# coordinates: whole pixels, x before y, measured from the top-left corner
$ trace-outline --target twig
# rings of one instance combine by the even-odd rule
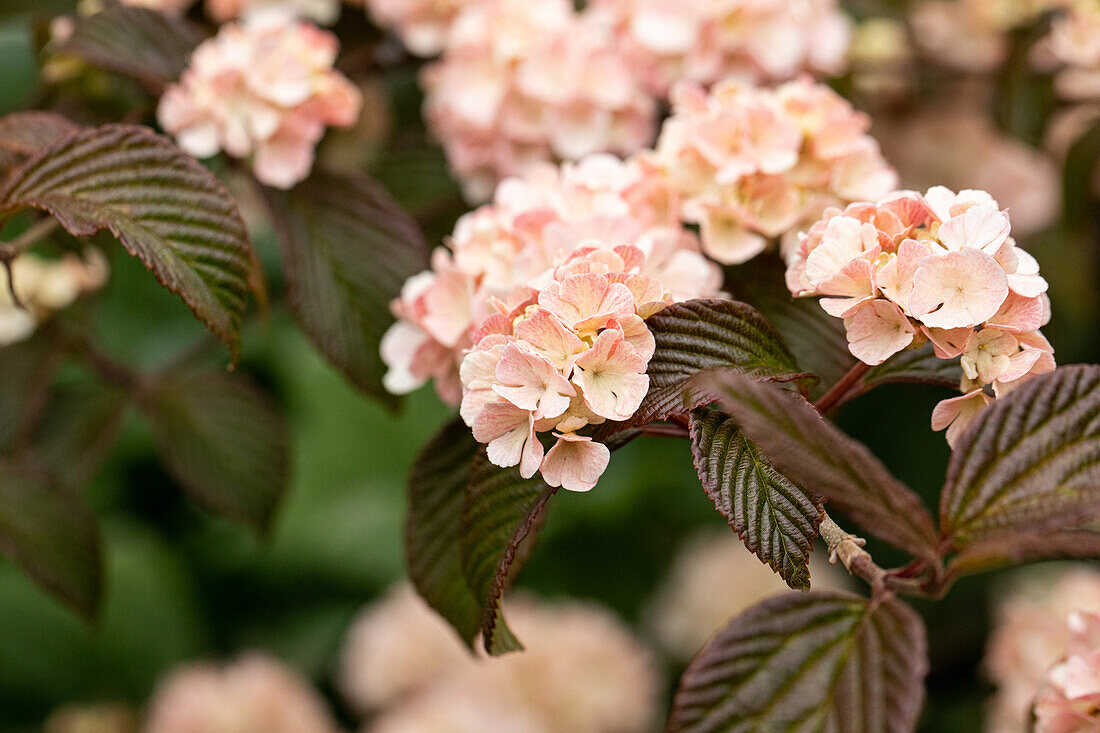
[[[849,371],[813,405],[820,413],[824,414],[843,403],[848,396],[856,387],[870,369],[870,365],[858,360]]]
[[[61,225],[51,216],[38,221],[17,237],[9,242],[0,242],[0,261],[9,262],[40,241]]]
[[[643,434],[663,437],[682,438],[686,438],[691,437],[688,429],[680,425],[653,423],[641,427]]]

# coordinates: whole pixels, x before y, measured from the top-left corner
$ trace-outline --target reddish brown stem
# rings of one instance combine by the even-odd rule
[[[817,401],[813,405],[820,413],[824,414],[844,403],[851,393],[859,387],[859,383],[870,369],[870,365],[858,360],[853,367]]]

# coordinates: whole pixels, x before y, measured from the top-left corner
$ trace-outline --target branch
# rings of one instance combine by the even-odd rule
[[[7,263],[11,261],[47,236],[60,226],[57,220],[51,217],[47,217],[36,222],[21,234],[9,242],[0,242],[0,261]]]
[[[849,395],[858,388],[859,383],[872,366],[858,360],[855,365],[824,395],[813,405],[819,413],[824,414],[846,401]]]

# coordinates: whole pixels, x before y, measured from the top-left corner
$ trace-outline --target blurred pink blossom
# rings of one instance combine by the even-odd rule
[[[656,723],[660,679],[657,665],[648,651],[614,615],[593,603],[543,603],[527,597],[511,598],[504,605],[509,625],[524,642],[524,651],[495,659],[469,653],[442,619],[435,615],[411,589],[393,590],[386,599],[365,609],[353,626],[343,654],[338,683],[359,710],[362,701],[374,701],[370,708],[379,714],[363,728],[364,733],[481,733],[492,730],[513,733],[644,733]],[[428,640],[426,648],[418,649],[420,639]]]
[[[896,186],[896,175],[881,156],[877,142],[867,134],[871,120],[826,86],[802,79],[768,90],[724,80],[708,93],[694,84],[679,85],[673,92],[673,115],[665,122],[654,152],[646,158],[669,179],[671,186],[683,200],[683,218],[701,226],[703,251],[723,263],[740,263],[754,257],[782,235],[787,252],[795,246],[794,233],[820,216],[828,206],[840,206],[854,200],[879,198]]]
[[[428,57],[437,55],[445,48],[452,24],[461,10],[479,0],[366,0],[367,9],[372,18],[381,25],[393,28],[409,51],[417,56]]]
[[[237,19],[258,11],[274,10],[322,25],[331,25],[336,22],[340,15],[342,0],[206,0],[205,9],[212,19],[219,23]]]
[[[632,66],[641,75],[651,93],[664,98],[676,82],[685,80],[707,85],[731,76],[748,82],[786,81],[803,72],[831,76],[844,71],[851,22],[839,11],[836,0],[594,0],[594,11],[607,17],[617,31]]]
[[[914,192],[897,192],[875,203],[853,203],[843,210],[832,208],[801,237],[800,246],[788,256],[787,284],[795,296],[822,296],[821,308],[845,321],[850,352],[866,364],[880,364],[899,351],[932,343],[936,355],[945,359],[960,358],[962,397],[943,401],[932,414],[933,429],[947,429],[948,442],[954,445],[965,426],[990,399],[982,389],[990,385],[997,396],[1007,393],[1027,377],[1054,370],[1053,349],[1038,330],[1050,320],[1046,281],[1040,276],[1037,262],[1011,239],[1009,217],[986,191],[955,191],[936,186],[922,196]]]
[[[410,392],[432,378],[442,399],[456,405],[463,395],[458,366],[488,324],[498,323],[515,308],[531,300],[554,280],[554,274],[580,247],[596,247],[640,278],[629,278],[614,291],[655,283],[652,293],[638,292],[661,303],[715,295],[722,285],[719,269],[700,254],[697,239],[681,225],[678,199],[658,173],[638,160],[621,161],[609,155],[597,155],[559,167],[543,164],[532,168],[525,177],[508,179],[499,186],[494,202],[461,217],[447,246],[433,252],[432,269],[410,278],[392,309],[399,320],[383,338],[382,355],[389,369],[385,377],[386,388],[395,393]],[[517,328],[526,343],[535,344],[558,371],[571,368],[580,346],[573,330],[547,311],[538,311]],[[572,261],[570,269],[590,268],[598,253]],[[629,247],[629,263],[612,250]],[[545,298],[561,300],[561,285]],[[637,330],[637,323],[627,318],[626,326]],[[559,311],[565,304],[554,302]]]
[[[443,145],[451,167],[471,201],[485,201],[501,178],[520,174],[534,162],[576,160],[590,153],[607,152],[628,155],[651,143],[656,129],[656,104],[640,86],[627,60],[622,56],[610,28],[592,13],[576,13],[567,0],[488,0],[465,7],[452,24],[444,57],[424,70],[422,80],[426,93],[424,109],[430,128]]]
[[[1071,712],[1069,720],[1082,720],[1072,710],[1072,700],[1081,689],[1076,683],[1088,681],[1089,657],[1099,648],[1096,623],[1100,609],[1100,573],[1086,565],[1070,565],[1052,573],[1050,566],[1019,571],[997,606],[993,631],[989,638],[984,665],[987,674],[998,689],[988,709],[985,729],[990,733],[1023,733],[1032,729],[1029,723],[1032,708],[1039,698],[1040,730],[1079,730],[1091,728],[1060,728],[1053,725],[1060,712]],[[1054,673],[1074,657],[1084,657],[1069,668]],[[1086,675],[1077,675],[1077,669],[1086,671]]]
[[[348,127],[354,124],[361,107],[361,92],[332,67],[339,49],[336,36],[277,11],[252,13],[243,22],[224,25],[216,37],[199,45],[179,83],[169,87],[159,102],[158,120],[186,152],[197,157],[208,157],[222,150],[236,158],[251,158],[254,172],[262,184],[287,189],[307,177],[314,161],[314,148],[328,126]]]
[[[1063,66],[1055,78],[1057,91],[1065,98],[1077,101],[1100,100],[1100,3],[1095,0],[1070,0],[1067,10],[1053,20],[1049,40],[1049,51],[1054,60]]]
[[[12,298],[8,269],[0,268],[0,346],[21,341],[31,336],[39,324],[49,318],[52,314],[73,304],[80,295],[98,290],[106,283],[109,273],[109,264],[102,252],[89,246],[81,256],[69,253],[56,260],[46,259],[32,252],[20,254],[11,262],[10,273],[19,304]]]
[[[1072,634],[1065,658],[1048,672],[1045,687],[1035,700],[1036,733],[1083,733],[1100,729],[1100,613],[1076,611],[1070,615],[1067,624]]]
[[[143,730],[147,733],[251,733],[258,730],[267,733],[336,733],[338,729],[322,698],[299,675],[276,660],[253,651],[224,667],[203,663],[186,666],[175,671],[160,684],[151,702]]]

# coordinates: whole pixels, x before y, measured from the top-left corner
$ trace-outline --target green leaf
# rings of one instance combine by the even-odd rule
[[[713,397],[705,390],[691,387],[702,383],[690,381],[700,373],[731,369],[759,377],[784,379],[796,376],[798,368],[791,353],[776,330],[752,307],[740,302],[718,299],[701,299],[676,303],[649,317],[646,322],[656,341],[656,350],[647,368],[650,381],[649,391],[630,422],[639,425],[684,412],[711,401]]]
[[[1027,532],[1040,532],[1067,529],[1100,516],[1100,365],[1079,365],[1058,368],[1055,372],[1031,379],[984,410],[964,432],[953,452],[941,497],[940,516],[943,530],[959,547],[981,540]]]
[[[698,411],[691,413],[690,426],[693,460],[704,489],[717,508],[749,549],[775,570],[794,589],[810,588],[809,555],[824,514],[823,503],[775,469],[756,447],[744,437],[733,419],[718,410]]]
[[[522,479],[517,468],[501,469],[491,463],[482,451],[475,460],[472,468],[463,512],[461,540],[463,570],[469,586],[482,609],[481,628],[485,650],[493,656],[524,648],[505,624],[500,606],[504,591],[521,567],[519,547],[537,528],[537,521],[556,490],[537,478]]]
[[[229,346],[235,357],[240,342],[240,319],[246,305],[251,246],[237,207],[227,190],[207,169],[174,146],[168,139],[140,126],[115,124],[81,130],[39,151],[11,173],[0,193],[0,211],[30,207],[48,211],[74,236],[89,236],[104,228],[110,230],[130,253],[139,258],[163,286],[180,296],[202,321]]]
[[[216,513],[266,530],[289,481],[288,452],[289,437],[285,420],[270,399],[247,379],[217,369],[168,374],[159,380],[141,405],[151,422],[158,454],[172,476],[190,496]]]
[[[27,442],[47,403],[53,379],[61,365],[64,356],[49,339],[39,332],[26,341],[11,344],[0,348],[0,374],[4,375],[0,381],[0,447],[9,452],[20,442]]]
[[[793,297],[785,284],[785,266],[778,256],[766,254],[732,270],[732,287],[735,297],[753,305],[775,328],[790,347],[800,368],[818,375],[820,379],[817,385],[811,387],[811,393],[820,394],[846,374],[856,361],[849,350],[843,320],[829,315],[820,306],[817,299]]]
[[[1095,560],[1100,554],[1100,533],[1085,529],[1069,529],[1050,532],[1020,532],[977,541],[962,548],[949,564],[948,575],[953,578],[969,574],[989,571],[997,568],[1053,559]]]
[[[7,459],[0,459],[0,551],[14,562],[39,585],[89,620],[96,616],[100,594],[101,554],[98,528],[93,514],[78,494],[54,484],[44,472],[26,463],[15,463]]]
[[[674,700],[668,728],[671,733],[825,731],[910,733],[915,730],[923,699],[923,680],[928,671],[926,634],[919,618],[907,605],[892,599],[873,603],[849,594],[812,592],[777,596],[754,606],[736,618],[697,655],[683,676]]]
[[[133,78],[158,95],[165,85],[179,78],[188,65],[192,51],[204,38],[196,27],[186,20],[150,9],[125,5],[110,4],[101,11],[88,16],[75,16],[72,35],[59,49],[61,53],[75,56],[92,65]]]
[[[869,532],[920,557],[930,559],[938,557],[938,539],[931,516],[917,495],[895,478],[867,447],[847,435],[825,419],[801,397],[735,373],[729,372],[708,376],[706,387],[719,395],[721,405],[735,419],[747,438],[758,446],[779,471],[801,486],[817,493],[842,510]]]
[[[79,126],[58,114],[50,112],[29,111],[10,114],[0,118],[0,172],[14,164],[21,158],[34,154],[43,148],[50,145],[79,130]]]
[[[461,542],[463,507],[472,464],[480,446],[473,438],[470,429],[458,418],[454,418],[424,448],[415,462],[408,484],[408,509],[405,532],[405,554],[409,577],[421,596],[455,628],[461,638],[470,646],[481,628],[482,608],[467,584],[463,571]]]
[[[948,360],[936,356],[930,343],[926,343],[921,349],[906,349],[894,355],[881,364],[871,367],[861,380],[865,391],[880,385],[894,383],[916,383],[958,388],[962,373],[958,358]]]
[[[88,383],[56,389],[37,429],[33,450],[55,479],[65,486],[80,490],[91,480],[115,446],[128,401],[125,394],[115,387],[96,383]]]
[[[266,191],[280,239],[291,308],[298,322],[315,346],[358,388],[393,407],[398,400],[381,385],[385,367],[379,351],[382,336],[394,319],[388,307],[409,276],[428,268],[428,249],[414,221],[375,183],[366,178],[318,173],[288,193]]]

